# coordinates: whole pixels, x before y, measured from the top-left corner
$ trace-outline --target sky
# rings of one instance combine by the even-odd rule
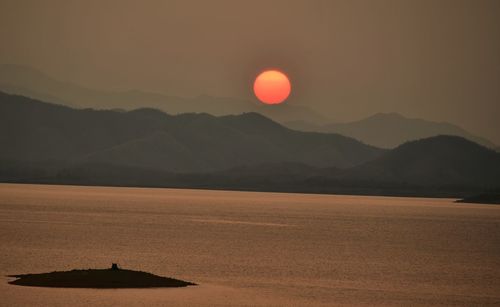
[[[109,90],[125,90],[136,89],[187,97],[206,95],[253,99],[252,82],[256,75],[265,68],[277,68],[287,73],[292,81],[292,94],[286,103],[307,106],[336,121],[356,120],[380,112],[397,112],[406,116],[455,123],[500,145],[500,0],[382,0],[372,1],[298,0],[268,1],[219,0],[203,1],[135,0],[98,1],[46,0],[42,1],[2,0],[0,4],[0,64],[20,64],[36,68],[55,78],[93,88]]]

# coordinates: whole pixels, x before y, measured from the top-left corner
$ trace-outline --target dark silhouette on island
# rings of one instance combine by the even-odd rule
[[[62,271],[57,271],[48,273],[30,274],[10,275],[7,277],[14,277],[18,279],[9,282],[9,284],[23,286],[46,287],[69,288],[100,288],[104,289],[121,288],[147,288],[170,287],[184,287],[196,285],[195,283],[159,276],[150,273],[117,268],[119,266],[114,263],[110,269],[95,269]]]

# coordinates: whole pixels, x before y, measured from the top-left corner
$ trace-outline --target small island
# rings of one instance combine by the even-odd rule
[[[500,193],[493,192],[491,193],[485,193],[471,196],[455,201],[458,203],[467,203],[488,204],[500,204]]]
[[[23,286],[48,287],[71,288],[99,288],[103,289],[124,288],[147,288],[170,287],[184,287],[196,285],[195,283],[159,276],[145,272],[121,269],[114,263],[111,269],[77,269],[69,271],[57,271],[48,273],[30,274],[10,275],[7,277],[13,277],[18,279],[9,282],[9,284]]]

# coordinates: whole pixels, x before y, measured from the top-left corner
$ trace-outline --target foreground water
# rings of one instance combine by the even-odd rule
[[[500,206],[456,204],[448,199],[369,197],[163,189],[87,187],[0,184],[0,276],[1,306],[44,305],[51,306],[126,305],[210,306],[259,305],[282,306],[380,305],[500,305]],[[201,286],[178,289],[99,290],[87,289],[51,289],[8,285],[8,274],[47,272],[62,269],[108,267],[114,261],[124,267],[195,282]]]

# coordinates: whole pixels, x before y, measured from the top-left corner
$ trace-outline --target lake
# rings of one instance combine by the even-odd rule
[[[351,305],[500,305],[500,205],[456,204],[451,199],[405,198],[197,190],[0,184],[0,306],[44,305],[53,306],[157,306],[318,306]],[[118,289],[110,290],[22,287],[7,284],[9,274],[46,272],[79,268],[103,268],[111,266],[112,261],[123,267],[194,282],[200,286],[175,289]]]

